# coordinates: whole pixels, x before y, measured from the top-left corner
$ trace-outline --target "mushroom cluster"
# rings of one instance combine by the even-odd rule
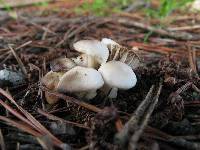
[[[133,62],[134,58],[130,58],[129,53],[131,52],[128,51],[124,53],[124,48],[116,42],[110,39],[104,38],[100,41],[96,40],[82,40],[77,42],[73,44],[75,50],[81,53],[81,55],[75,58],[61,58],[57,59],[50,63],[51,72],[49,72],[42,78],[41,83],[49,89],[55,91],[63,93],[72,93],[78,97],[84,99],[90,99],[94,98],[97,94],[97,90],[100,90],[110,98],[117,98],[117,90],[126,90],[131,88],[135,86],[137,81],[136,75],[133,71],[134,66]],[[45,95],[46,99],[49,104],[53,104],[57,102],[58,98],[46,92]],[[131,62],[126,62],[127,58],[131,60]],[[118,47],[117,51],[112,47]],[[121,55],[121,51],[123,51],[123,55]]]

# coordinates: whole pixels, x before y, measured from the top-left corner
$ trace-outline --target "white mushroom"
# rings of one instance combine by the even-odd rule
[[[41,83],[47,87],[47,88],[51,90],[55,90],[59,82],[61,77],[63,74],[64,73],[59,73],[51,71],[49,72],[41,79]],[[45,92],[45,96],[46,100],[49,104],[53,104],[57,102],[59,98],[50,94],[47,92]]]
[[[95,97],[96,95],[96,90],[102,87],[104,83],[103,79],[100,73],[96,70],[92,68],[88,68],[79,66],[76,66],[64,74],[61,78],[58,84],[57,89],[60,93],[61,92],[65,93],[70,92],[80,96],[81,94],[81,98],[91,99]]]
[[[97,40],[82,40],[80,41],[79,41],[73,44],[74,49],[77,51],[87,55],[91,56],[91,59],[95,59],[93,60],[95,61],[99,64],[107,63],[106,62],[109,56],[109,51],[106,45],[101,42]],[[93,66],[89,64],[88,66]]]
[[[137,81],[136,75],[135,74],[131,68],[126,64],[122,62],[118,61],[111,61],[104,64],[102,64],[98,71],[101,73],[105,83],[104,89],[103,89],[107,94],[110,90],[110,92],[108,96],[110,98],[115,98],[117,97],[117,93],[118,89],[125,90],[127,90],[135,86]]]
[[[107,46],[110,45],[120,45],[118,43],[111,39],[107,38],[104,38],[100,41]]]
[[[68,71],[77,65],[76,64],[73,60],[72,60],[68,58],[59,58],[54,60],[50,63],[50,67],[52,71],[57,72],[61,72],[59,71],[64,72]]]

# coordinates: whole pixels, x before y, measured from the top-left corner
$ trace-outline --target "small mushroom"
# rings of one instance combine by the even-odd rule
[[[77,51],[87,55],[91,57],[90,59],[95,59],[92,61],[91,62],[95,61],[99,64],[106,63],[107,60],[109,56],[109,51],[106,45],[101,42],[97,40],[82,40],[80,41],[79,41],[73,44],[74,49]],[[92,64],[88,64],[88,66],[92,66]]]
[[[68,92],[73,93],[78,96],[79,96],[79,98],[91,99],[95,97],[97,93],[96,94],[97,89],[101,88],[103,86],[104,82],[102,77],[100,73],[96,70],[92,68],[88,68],[79,66],[76,66],[64,74],[61,78],[58,84],[57,89],[59,92],[66,93]]]
[[[103,89],[106,94],[110,91],[109,95],[107,96],[110,98],[115,98],[117,97],[117,93],[118,89],[125,90],[127,90],[135,86],[137,81],[136,75],[135,74],[131,68],[126,64],[122,62],[118,61],[109,61],[108,63],[102,64],[98,71],[101,73],[105,83],[105,85],[103,88]]]
[[[0,70],[0,87],[3,88],[1,87],[12,86],[18,86],[25,83],[26,81],[25,82],[25,77],[20,71],[16,71],[8,69],[2,69],[4,70]]]
[[[56,90],[56,88],[60,79],[63,74],[64,73],[59,73],[51,71],[49,72],[41,79],[41,83],[47,87],[48,89],[52,90]],[[59,98],[50,94],[46,92],[45,91],[45,96],[46,100],[49,104],[53,104],[57,102]]]
[[[50,63],[50,67],[52,71],[57,72],[64,72],[68,71],[74,67],[76,66],[76,64],[72,59],[66,58],[59,58],[54,60]]]

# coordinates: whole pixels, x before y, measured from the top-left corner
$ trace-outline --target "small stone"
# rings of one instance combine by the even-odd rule
[[[11,86],[17,86],[22,84],[25,83],[25,79],[24,75],[20,72],[14,71],[7,69],[2,69],[4,70],[0,70],[0,87]]]

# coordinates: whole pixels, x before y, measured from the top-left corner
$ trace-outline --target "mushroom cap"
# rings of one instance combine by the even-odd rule
[[[41,83],[45,85],[45,86],[51,90],[54,90],[57,86],[58,82],[59,84],[60,77],[64,74],[61,73],[50,71],[41,79]]]
[[[98,89],[102,87],[104,83],[103,79],[100,73],[96,70],[92,68],[87,68],[79,66],[76,66],[64,74],[61,78],[59,84],[58,82],[57,90],[60,92],[64,92],[62,93],[69,92],[81,92],[93,90]]]
[[[54,60],[50,63],[50,67],[52,71],[56,72],[63,71],[67,71],[76,66],[76,63],[72,60],[68,58],[58,58]]]
[[[122,62],[118,61],[111,61],[104,64],[102,64],[98,71],[101,73],[103,78],[106,85],[113,88],[113,87],[125,90],[129,89],[135,86],[137,81],[136,75],[135,74],[131,68],[126,64]]]
[[[106,45],[101,42],[97,40],[82,40],[80,41],[79,41],[73,44],[73,46],[75,50],[85,54],[93,56],[99,64],[106,63],[107,60],[109,56],[109,51]]]
[[[59,82],[60,78],[62,75],[62,73],[59,73],[51,71],[49,72],[41,79],[41,83],[45,85],[48,89],[53,90],[55,90]],[[45,96],[46,100],[49,104],[53,104],[57,102],[59,99],[59,98],[55,96],[50,94],[47,92],[45,92]]]
[[[107,46],[110,45],[120,45],[118,43],[111,39],[107,38],[104,38],[100,41]]]

